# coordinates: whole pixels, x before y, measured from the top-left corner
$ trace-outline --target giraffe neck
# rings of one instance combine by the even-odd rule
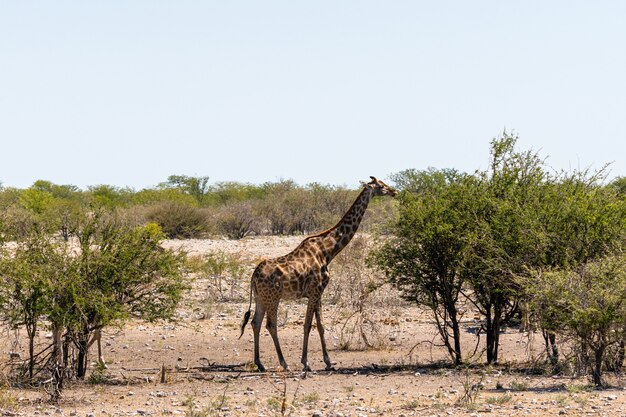
[[[373,196],[373,190],[366,188],[359,195],[353,204],[336,225],[324,233],[324,239],[330,244],[326,245],[329,249],[326,254],[327,262],[329,262],[349,243],[356,233],[362,220],[368,206]]]

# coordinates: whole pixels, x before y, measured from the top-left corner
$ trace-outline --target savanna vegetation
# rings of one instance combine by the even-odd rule
[[[381,248],[370,254],[370,259],[401,292],[405,299],[423,306],[431,311],[443,344],[455,364],[463,363],[465,354],[461,349],[460,321],[468,306],[479,311],[483,319],[480,331],[486,338],[486,360],[490,365],[498,362],[500,330],[506,325],[519,324],[539,329],[545,341],[546,362],[553,366],[553,371],[562,372],[564,367],[575,368],[577,372],[590,373],[596,385],[602,385],[602,370],[620,369],[624,361],[625,297],[624,288],[624,246],[626,235],[626,207],[621,178],[605,185],[606,167],[597,171],[553,172],[536,152],[516,150],[517,137],[506,134],[492,141],[489,169],[468,174],[450,170],[408,170],[396,174],[395,181],[403,190],[399,198],[399,214]],[[558,346],[565,339],[575,354],[564,357]]]
[[[40,385],[43,380],[52,400],[58,400],[66,380],[85,378],[88,366],[88,354],[101,329],[113,326],[122,327],[131,317],[147,320],[177,320],[176,311],[185,290],[189,288],[194,276],[207,276],[216,278],[204,306],[236,299],[235,291],[247,270],[242,262],[225,253],[215,252],[202,257],[187,257],[183,251],[164,250],[160,245],[166,237],[182,239],[221,236],[237,239],[260,234],[304,234],[330,226],[350,205],[359,191],[340,187],[312,184],[302,187],[290,181],[254,185],[234,183],[209,184],[208,178],[173,175],[154,188],[137,191],[104,185],[88,187],[85,191],[71,185],[58,185],[41,179],[26,189],[0,187],[0,319],[15,336],[17,346],[21,337],[27,337],[26,358],[14,352],[20,360],[11,362],[10,379],[17,385]],[[41,343],[42,333],[49,335],[48,341]],[[389,207],[383,207],[374,212],[384,213]]]
[[[304,234],[313,232],[331,225],[350,205],[359,191],[341,187],[314,183],[302,187],[289,179],[256,185],[233,182],[209,183],[209,177],[190,177],[182,175],[171,175],[166,181],[154,187],[140,190],[103,185],[91,186],[84,190],[72,185],[59,185],[43,180],[37,181],[28,189],[0,188],[0,204],[1,220],[6,227],[4,233],[7,238],[17,238],[25,233],[24,227],[35,222],[46,232],[59,233],[66,239],[70,236],[69,224],[76,213],[88,206],[114,211],[128,223],[138,225],[157,223],[168,238],[199,238],[218,235],[223,235],[233,239],[239,239],[249,235],[270,234]]]
[[[374,250],[367,240],[357,238],[334,263],[335,278],[326,293],[327,301],[344,309],[340,346],[370,348],[377,329],[369,311],[381,287],[392,285],[405,300],[430,310],[444,349],[454,366],[467,364],[469,355],[462,348],[462,319],[469,310],[477,311],[482,319],[479,333],[485,337],[484,361],[490,365],[499,363],[500,333],[505,326],[520,326],[537,331],[545,341],[544,371],[588,374],[598,387],[604,384],[603,371],[621,371],[626,352],[626,178],[606,181],[606,167],[594,171],[554,172],[537,152],[516,149],[517,137],[506,133],[491,141],[489,167],[469,174],[450,169],[405,170],[391,176],[400,193],[396,200],[374,200],[361,229],[379,240]],[[246,267],[230,256],[215,252],[208,256],[188,258],[184,252],[163,249],[162,240],[223,236],[237,240],[253,235],[304,235],[332,226],[348,208],[360,190],[319,184],[298,185],[290,180],[254,185],[234,182],[210,183],[208,177],[171,176],[155,187],[139,190],[103,185],[81,188],[39,180],[26,190],[0,186],[0,318],[7,328],[27,336],[27,357],[11,370],[11,380],[18,385],[51,381],[51,399],[58,399],[66,379],[84,379],[88,369],[87,355],[95,335],[102,327],[121,326],[129,319],[175,320],[178,306],[194,275],[214,276],[212,303],[234,301],[239,283],[247,282]],[[52,333],[48,344],[35,343],[42,331]]]

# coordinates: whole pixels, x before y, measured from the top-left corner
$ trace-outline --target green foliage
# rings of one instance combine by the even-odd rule
[[[401,292],[404,298],[431,309],[435,318],[440,335],[454,363],[461,363],[460,327],[457,302],[464,283],[464,278],[461,269],[473,235],[472,230],[475,220],[473,211],[475,181],[466,176],[430,170],[421,172],[411,171],[411,191],[403,191],[399,198],[399,218],[392,228],[394,237],[385,241],[379,250],[373,253],[371,259],[384,271],[388,278]],[[405,187],[410,186],[407,179]]]
[[[624,241],[626,226],[626,201],[618,195],[615,187],[604,187],[599,184],[603,177],[604,171],[593,173],[583,171],[565,175],[558,181],[545,185],[543,192],[543,210],[539,213],[539,220],[543,224],[545,237],[545,265],[552,268],[574,268],[581,263],[600,258],[619,249]]]
[[[113,213],[101,210],[78,212],[74,229],[78,245],[34,225],[13,246],[0,248],[0,318],[14,328],[25,328],[29,337],[30,353],[29,377],[33,378],[35,362],[34,340],[40,325],[45,320],[56,335],[65,330],[64,337],[75,344],[78,354],[76,373],[78,377],[85,376],[87,345],[92,331],[109,325],[122,323],[132,315],[152,321],[172,318],[185,286],[182,279],[182,270],[185,254],[162,249],[158,244],[165,236],[157,224],[132,228],[122,225]]]
[[[220,182],[211,186],[209,192],[205,197],[206,206],[222,206],[232,203],[263,199],[266,197],[265,185],[259,186],[231,181],[226,182]]]
[[[144,206],[152,205],[156,203],[168,203],[191,206],[195,207],[198,206],[198,201],[192,196],[183,192],[179,189],[175,188],[166,188],[164,189],[144,189],[137,192],[132,195],[132,203],[135,205],[146,205]]]
[[[151,321],[172,318],[185,286],[182,281],[182,267],[184,263],[184,254],[161,249],[158,243],[165,237],[158,225],[150,224],[144,227],[127,228],[117,223],[115,217],[107,218],[105,213],[97,213],[82,224],[78,238],[80,245],[79,272],[83,287],[91,290],[85,296],[91,299],[83,311],[83,315],[94,317],[98,322],[93,325],[107,326],[114,321],[134,315]]]
[[[537,275],[532,282],[533,300],[542,325],[547,330],[574,337],[577,341],[583,358],[593,357],[594,364],[592,370],[593,380],[596,385],[602,385],[602,370],[604,355],[609,347],[617,345],[626,339],[626,257],[609,257],[583,265],[571,271],[563,271],[549,272]]]
[[[622,197],[626,197],[626,176],[620,176],[622,177],[618,177],[611,182],[610,187],[614,188]]]
[[[160,184],[160,187],[165,188],[172,188],[180,190],[183,193],[191,196],[196,199],[198,203],[202,203],[208,191],[208,183],[209,177],[192,177],[184,175],[170,175],[165,183]]]
[[[38,180],[33,184],[31,188],[51,194],[53,197],[61,199],[73,199],[79,197],[79,188],[73,185],[58,185],[53,183],[49,181],[42,180]]]
[[[36,214],[42,214],[48,207],[54,199],[53,195],[49,192],[34,188],[31,188],[24,190],[20,197],[20,202],[23,207],[31,211]]]
[[[395,174],[391,176],[392,180],[396,185],[398,190],[414,193],[418,194],[442,188],[451,183],[455,183],[458,178],[464,175],[458,171],[453,169],[442,169],[440,170],[430,167],[423,171],[414,169],[407,169]]]
[[[518,137],[504,132],[502,136],[491,141],[490,171],[477,172],[475,176],[477,182],[473,214],[476,220],[473,227],[474,237],[464,263],[464,270],[473,295],[470,299],[486,319],[487,363],[497,362],[498,358],[500,327],[508,322],[516,313],[521,290],[516,276],[524,273],[528,268],[542,263],[541,224],[536,213],[541,212],[541,189],[547,179],[542,160],[532,151],[519,152],[514,148]]]
[[[100,207],[104,207],[108,209],[113,209],[117,207],[126,206],[130,204],[134,191],[129,188],[123,188],[106,185],[99,185],[95,186],[89,186],[86,195],[86,197],[91,204]]]
[[[103,185],[89,186],[85,192],[72,185],[59,185],[40,179],[27,189],[0,188],[0,212],[11,210],[12,216],[0,215],[0,221],[8,217],[2,230],[18,237],[22,232],[24,221],[37,223],[51,232],[60,233],[67,240],[72,234],[70,222],[77,208],[88,207],[122,211],[135,224],[146,222],[158,222],[169,237],[183,238],[200,237],[208,233],[220,233],[236,239],[252,234],[268,233],[275,234],[300,234],[316,232],[329,227],[341,218],[356,196],[357,191],[344,188],[314,183],[301,187],[289,179],[257,185],[235,182],[220,182],[210,185],[207,177],[193,177],[182,175],[173,175],[156,187],[139,190]],[[373,206],[383,205],[380,216],[385,215],[386,205],[374,201]],[[18,208],[29,215],[18,212]],[[363,224],[368,225],[367,216]]]
[[[532,289],[527,288],[525,280],[533,270],[568,269],[619,251],[626,238],[626,205],[614,186],[601,187],[604,171],[548,174],[543,161],[534,151],[516,151],[517,136],[505,133],[492,141],[489,170],[467,175],[451,170],[402,171],[393,177],[403,191],[399,199],[398,220],[391,228],[394,236],[385,240],[372,259],[386,274],[389,280],[401,290],[404,298],[432,309],[442,337],[453,360],[460,360],[460,347],[455,347],[459,334],[455,323],[460,305],[459,294],[463,291],[484,317],[487,343],[487,359],[489,363],[498,361],[499,331],[517,312],[520,299],[532,296]]]

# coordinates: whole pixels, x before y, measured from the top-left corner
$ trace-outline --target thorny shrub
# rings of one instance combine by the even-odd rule
[[[187,260],[187,265],[191,272],[195,273],[196,279],[201,280],[207,280],[207,297],[212,300],[221,302],[239,299],[241,294],[244,292],[240,291],[242,283],[248,283],[247,279],[242,279],[248,277],[249,269],[237,255],[218,250],[199,256],[189,257]]]
[[[365,235],[356,235],[352,241],[335,259],[330,265],[331,280],[325,293],[326,301],[337,307],[334,322],[341,329],[340,342],[340,348],[348,349],[378,348],[384,344],[384,336],[374,314],[374,307],[383,305],[388,306],[398,305],[402,302],[394,289],[386,285],[382,274],[376,270],[369,267],[366,262],[371,244],[370,238]]]
[[[197,238],[205,236],[210,230],[206,211],[202,209],[188,205],[185,205],[173,202],[165,202],[154,205],[147,210],[146,217],[149,222],[157,223],[168,238]]]

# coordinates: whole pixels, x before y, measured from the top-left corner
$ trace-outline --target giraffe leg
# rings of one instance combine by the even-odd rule
[[[281,365],[285,371],[289,371],[289,368],[284,358],[280,345],[277,332],[277,324],[278,304],[268,307],[266,326],[273,340],[276,350],[279,361]]]
[[[255,308],[255,313],[252,322],[253,331],[254,335],[254,362],[260,372],[264,372],[265,368],[260,360],[260,353],[259,346],[260,332],[262,324],[263,319],[265,314],[265,309],[261,303],[257,302]]]
[[[322,324],[321,311],[321,304],[322,303],[318,302],[315,309],[315,313],[317,328],[319,333],[323,355],[323,358],[326,365],[326,370],[334,370],[327,349],[324,334],[324,329]]]
[[[302,363],[304,371],[312,371],[308,363],[308,344],[312,321],[315,310],[316,301],[310,299],[307,307],[306,315],[304,323],[304,332],[303,347],[301,363]]]

